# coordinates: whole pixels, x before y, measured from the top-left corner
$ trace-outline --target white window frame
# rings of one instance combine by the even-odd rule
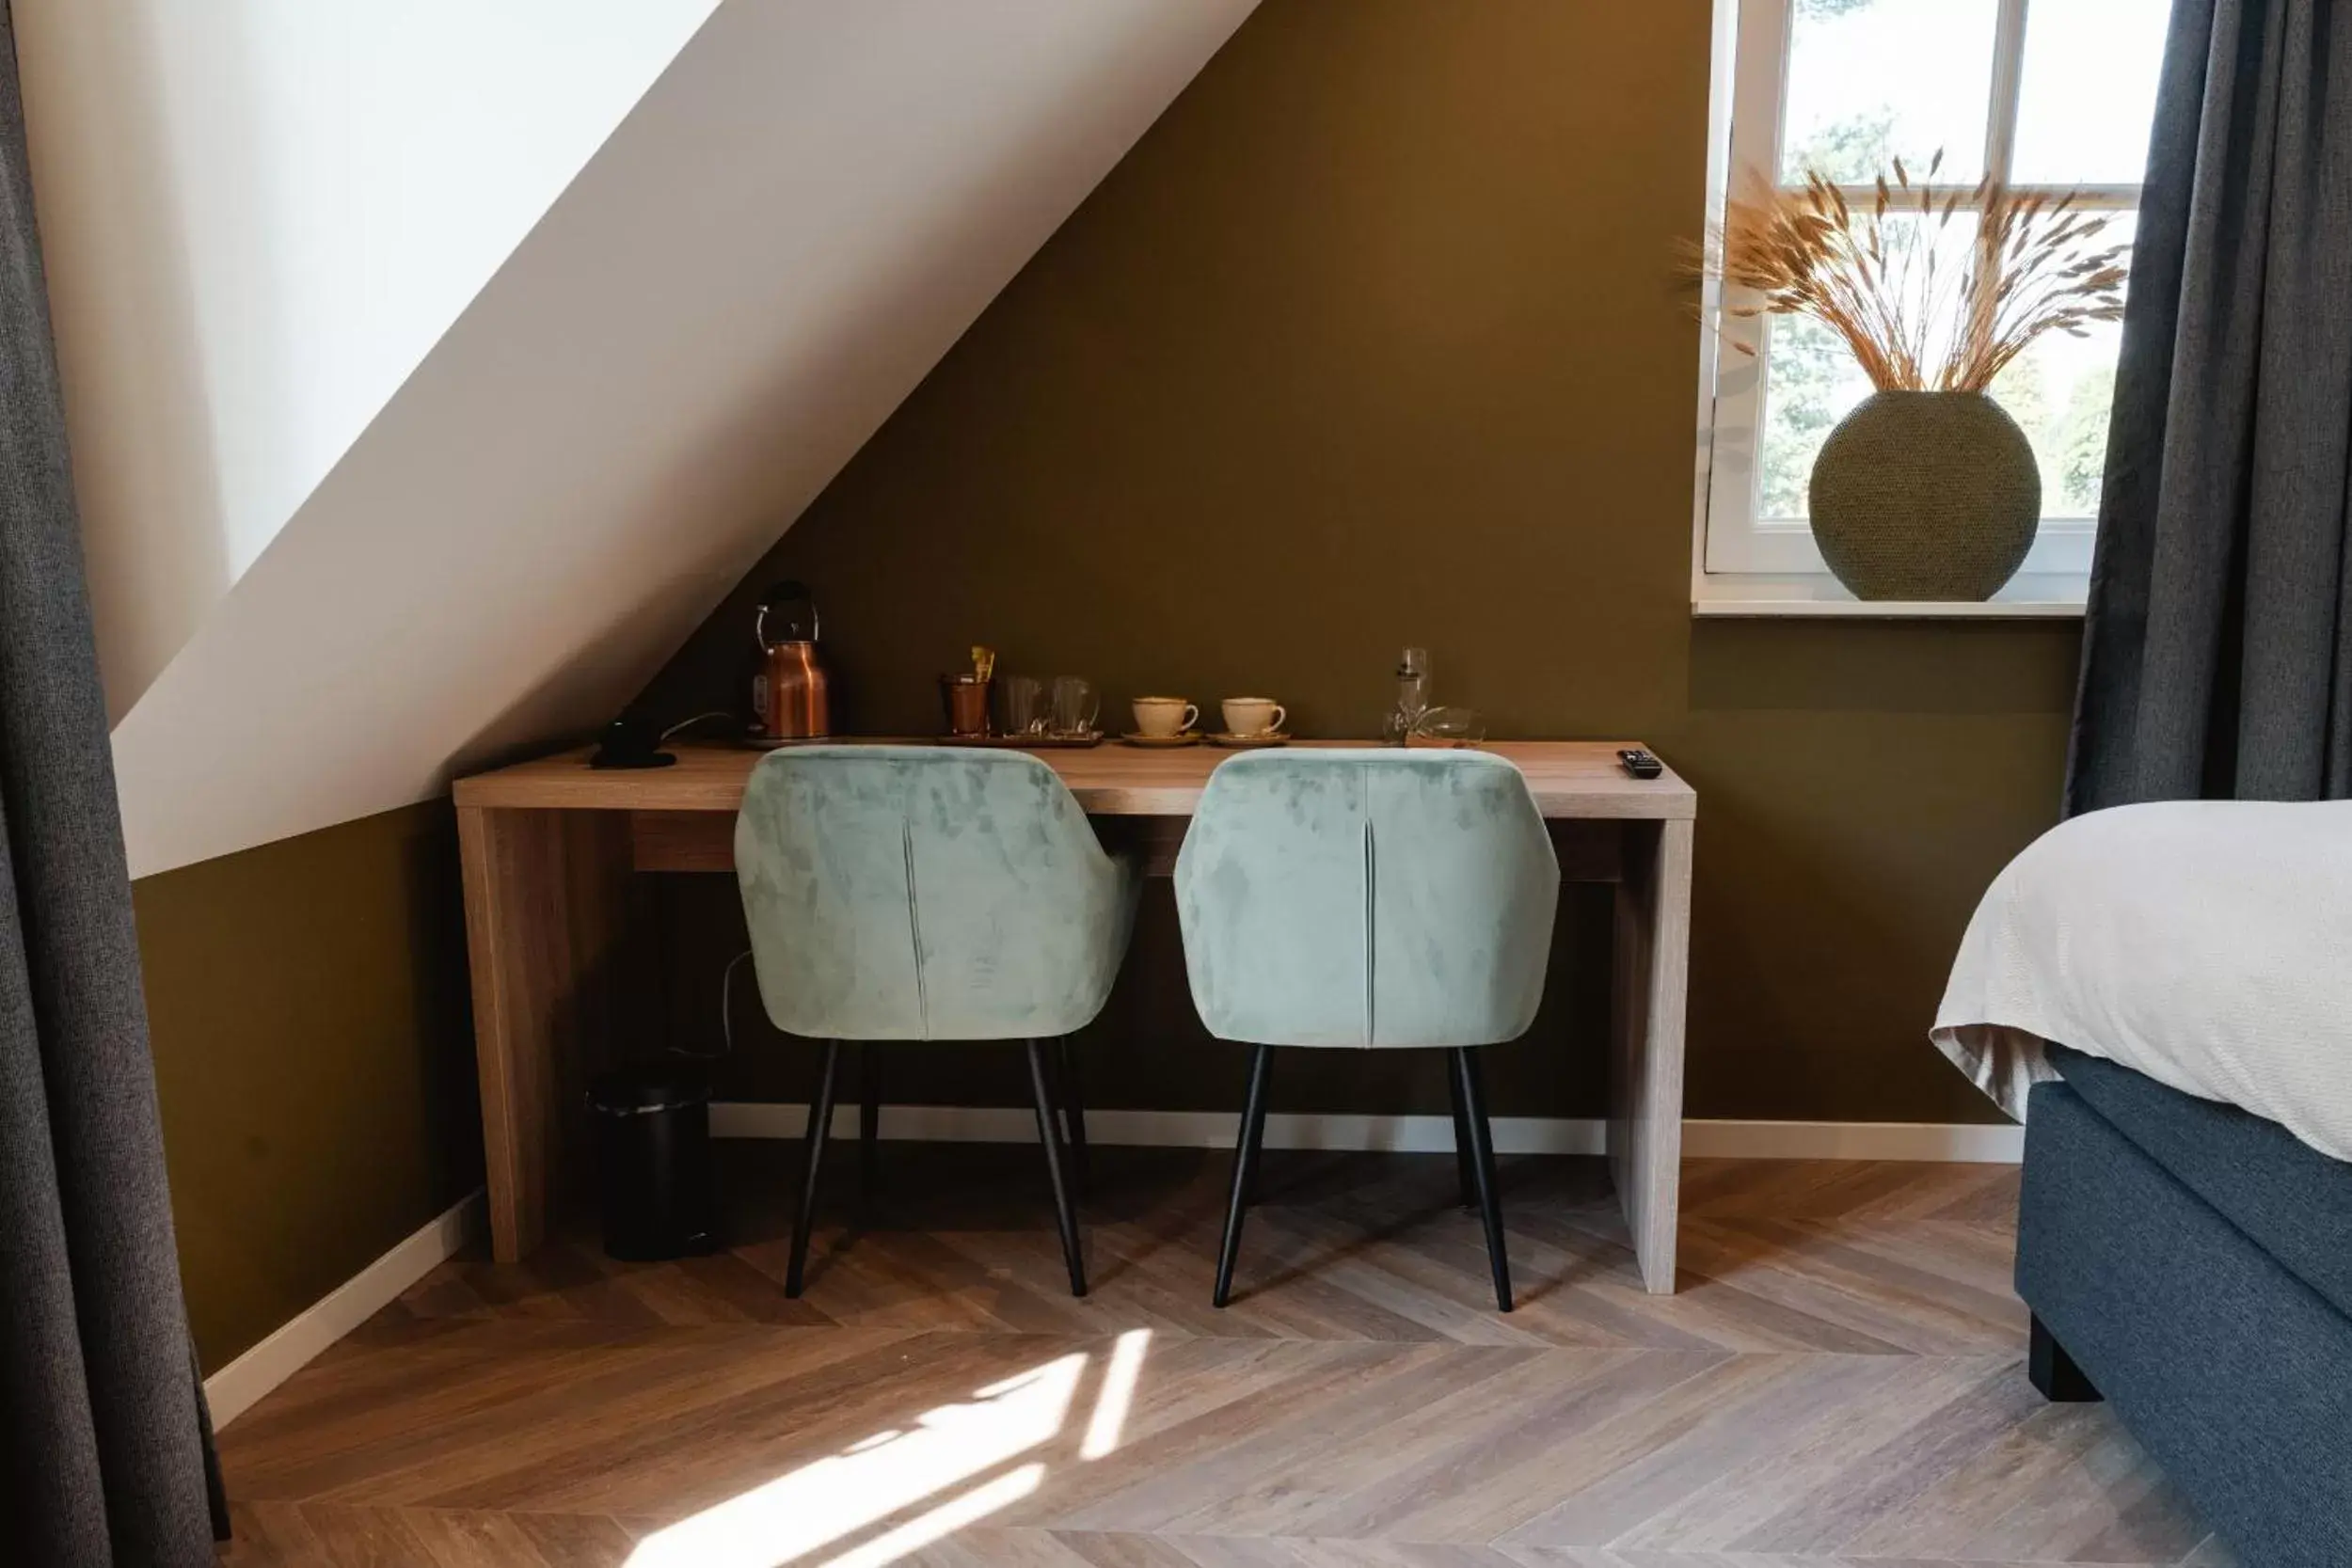
[[[1726,314],[1754,294],[1709,280],[1704,290],[1698,464],[1693,542],[1693,606],[1699,613],[1903,613],[1902,607],[1859,605],[1832,577],[1804,519],[1766,520],[1756,515],[1759,480],[1754,457],[1766,409],[1765,317]],[[1779,169],[1793,0],[1718,0],[1711,93],[1707,217],[1710,226],[1721,221],[1729,186],[1738,172]],[[2090,570],[2096,517],[2045,516],[2019,576],[1988,607],[1932,606],[1936,613],[2079,614]],[[2028,0],[1998,0],[1988,113],[1984,168],[2005,183],[2010,171],[2022,82]],[[2138,184],[2090,186],[2014,186],[2018,192],[2075,190],[2077,206],[2134,213],[2141,203]],[[1929,186],[1938,198],[1956,190],[1964,204],[1975,184]],[[1866,204],[1874,195],[1873,186],[1849,185],[1848,198]]]

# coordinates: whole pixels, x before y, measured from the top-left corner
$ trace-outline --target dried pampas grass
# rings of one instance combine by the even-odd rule
[[[1699,262],[1700,269],[1761,297],[1725,309],[1732,319],[1772,314],[1810,315],[1842,338],[1878,389],[1981,391],[2026,348],[2048,332],[2083,337],[2090,323],[2121,319],[2127,245],[2096,244],[2110,218],[2077,207],[2075,195],[2016,194],[1988,178],[1969,191],[1931,189],[1940,152],[1918,184],[1898,158],[1866,207],[1853,206],[1836,184],[1810,169],[1801,188],[1766,187],[1762,196],[1731,199]]]

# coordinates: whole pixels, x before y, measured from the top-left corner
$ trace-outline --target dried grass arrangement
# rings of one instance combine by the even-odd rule
[[[2109,216],[2077,207],[2075,193],[2017,195],[1988,177],[1969,191],[1932,188],[1940,151],[1917,184],[1899,158],[1877,181],[1867,207],[1854,207],[1837,185],[1810,169],[1802,187],[1783,189],[1758,180],[1766,195],[1728,200],[1724,220],[1710,232],[1702,270],[1758,293],[1761,302],[1730,307],[1728,315],[1809,314],[1844,340],[1877,389],[1983,392],[2008,363],[2046,333],[2084,336],[2089,324],[2121,319],[2127,245],[2098,244]]]

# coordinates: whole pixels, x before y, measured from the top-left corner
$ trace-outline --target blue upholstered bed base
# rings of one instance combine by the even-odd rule
[[[2352,1172],[2304,1148],[2264,1150],[2266,1125],[2239,1126],[2243,1114],[2204,1103],[2127,1073],[2133,1083],[2047,1083],[2033,1090],[2027,1127],[2017,1264],[2018,1292],[2201,1516],[2233,1548],[2245,1568],[2344,1568],[2352,1563],[2352,1317],[2254,1238],[2273,1218],[2302,1226],[2309,1208],[2328,1198],[2310,1191],[2312,1175]],[[2228,1180],[2217,1208],[2173,1170],[2194,1170],[2201,1184]],[[2305,1177],[2300,1202],[2279,1174],[2300,1169]],[[2094,1107],[2091,1093],[2108,1103],[2132,1132]],[[2352,1233],[2339,1232],[2333,1258],[2352,1248]],[[2263,1209],[2245,1208],[2268,1182]],[[2299,1164],[2321,1158],[2327,1173]]]

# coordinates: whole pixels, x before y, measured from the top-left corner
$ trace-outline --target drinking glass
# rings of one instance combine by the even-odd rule
[[[1043,681],[1034,676],[1009,675],[1001,681],[1001,735],[1017,738],[1041,735],[1048,727],[1047,693]]]
[[[1100,695],[1090,682],[1081,677],[1064,675],[1054,678],[1051,690],[1051,734],[1058,737],[1082,738],[1092,734],[1099,711]]]

